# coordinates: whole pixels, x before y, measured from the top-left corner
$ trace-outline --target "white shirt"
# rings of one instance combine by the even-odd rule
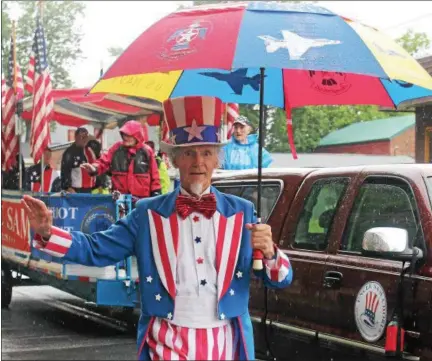
[[[178,257],[176,275],[176,298],[175,303],[174,318],[171,322],[180,326],[201,328],[214,327],[227,323],[218,319],[217,314],[217,297],[218,293],[217,286],[216,255],[216,232],[213,219],[208,219],[200,213],[193,212],[184,220],[178,216],[179,230],[179,234]],[[188,196],[191,195],[181,187],[181,194]],[[201,194],[210,194],[210,187]]]

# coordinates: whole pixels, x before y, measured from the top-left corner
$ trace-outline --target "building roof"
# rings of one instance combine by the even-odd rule
[[[370,121],[354,123],[343,128],[332,132],[320,140],[319,147],[328,146],[362,143],[385,140],[389,140],[407,130],[410,128],[415,126],[415,115],[408,115],[406,116],[394,117],[374,120]]]
[[[423,57],[418,59],[416,59],[421,66],[432,76],[432,55],[428,55],[430,56]]]
[[[315,153],[302,153],[298,154],[298,159],[294,159],[290,153],[271,153],[273,161],[269,168],[282,168],[286,167],[307,168],[323,167],[323,168],[339,166],[373,165],[394,164],[406,164],[415,163],[415,159],[408,156],[393,156],[371,155],[347,154]]]

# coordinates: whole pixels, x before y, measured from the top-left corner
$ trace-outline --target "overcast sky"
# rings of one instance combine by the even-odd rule
[[[100,67],[102,62],[105,71],[114,59],[108,56],[107,48],[113,46],[126,47],[152,24],[171,12],[175,11],[179,4],[191,4],[187,1],[95,1],[86,3],[85,19],[82,24],[82,29],[85,35],[82,44],[83,53],[85,58],[77,62],[71,69],[71,76],[76,87],[83,87],[92,86],[98,79]],[[341,15],[358,20],[366,24],[377,28],[394,38],[398,37],[411,28],[416,32],[426,32],[432,40],[432,1],[320,1],[319,4]],[[426,53],[421,55],[432,54],[432,46]]]

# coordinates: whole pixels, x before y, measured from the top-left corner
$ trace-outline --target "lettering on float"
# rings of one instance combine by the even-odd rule
[[[73,220],[77,219],[77,215],[78,207],[50,207],[48,208],[52,211],[54,224],[56,220],[63,220],[67,219],[69,220]],[[74,230],[74,226],[55,225],[58,227],[68,232],[70,232]]]
[[[54,221],[55,220],[59,219],[63,220],[66,219],[70,219],[75,220],[78,209],[78,207],[49,207],[49,208],[52,212]]]
[[[25,211],[22,205],[16,202],[12,202],[2,201],[1,213],[2,217],[1,223],[2,227],[2,231],[1,244],[22,251],[29,251],[30,246],[29,239],[28,219]]]
[[[15,233],[18,237],[23,238],[27,235],[27,220],[24,208],[12,207],[7,207],[6,214],[6,224],[4,224],[4,216],[2,219],[2,227],[6,227],[6,229],[12,233]]]

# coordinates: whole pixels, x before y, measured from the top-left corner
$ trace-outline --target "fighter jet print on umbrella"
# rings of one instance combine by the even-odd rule
[[[317,47],[321,47],[331,45],[337,45],[342,43],[338,40],[320,39],[316,39],[308,38],[300,36],[295,33],[291,31],[285,30],[281,30],[282,35],[282,39],[275,38],[271,36],[267,35],[262,35],[257,37],[263,40],[266,47],[266,51],[269,53],[277,52],[280,49],[287,49],[289,53],[290,60],[301,60],[303,56],[310,48]]]
[[[249,85],[253,90],[258,91],[260,84],[260,74],[257,74],[251,77],[247,76],[247,68],[242,68],[229,73],[213,72],[204,72],[198,73],[205,76],[211,77],[220,81],[226,82],[237,95],[243,95],[243,86]]]

